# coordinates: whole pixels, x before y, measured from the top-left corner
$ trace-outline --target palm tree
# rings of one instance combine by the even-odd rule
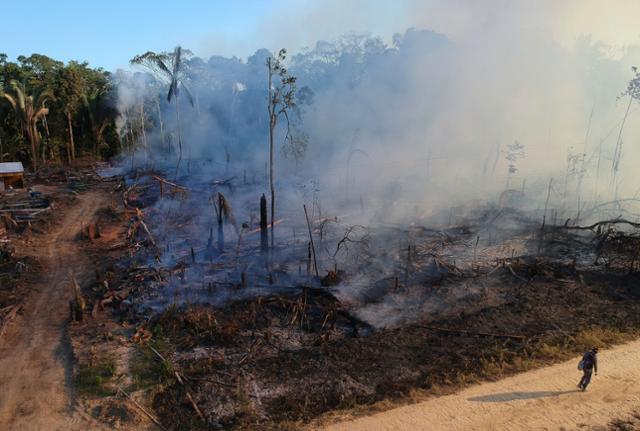
[[[194,107],[194,102],[192,94],[184,82],[184,73],[182,59],[182,48],[178,45],[172,53],[157,53],[149,51],[144,54],[136,56],[129,63],[136,64],[145,66],[155,74],[168,83],[169,87],[167,97],[168,103],[175,99],[178,142],[179,146],[179,155],[176,167],[176,180],[177,178],[180,164],[182,157],[182,146],[181,133],[180,114],[178,97],[181,89],[184,89],[190,104]]]
[[[11,80],[9,85],[12,95],[0,88],[0,97],[8,101],[14,110],[23,130],[27,135],[31,146],[32,160],[32,165],[34,170],[37,168],[40,143],[40,136],[37,127],[37,123],[40,118],[48,114],[49,110],[45,105],[47,101],[54,99],[52,92],[48,89],[32,95],[28,95],[23,85],[15,80]]]
[[[99,158],[100,151],[104,140],[104,131],[113,121],[117,114],[114,108],[104,101],[105,90],[95,90],[82,96],[83,104],[87,112],[94,145],[94,155]]]

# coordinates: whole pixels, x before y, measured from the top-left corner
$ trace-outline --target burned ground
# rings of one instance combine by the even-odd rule
[[[335,218],[314,218],[313,233],[326,250],[321,277],[314,276],[306,238],[294,233],[271,271],[265,269],[259,248],[247,239],[254,231],[251,220],[234,246],[228,238],[227,252],[217,249],[209,228],[199,237],[190,236],[194,226],[207,225],[187,210],[189,198],[179,189],[168,198],[179,203],[162,203],[158,181],[139,175],[133,186],[117,178],[113,192],[123,199],[99,212],[101,237],[88,245],[96,267],[96,279],[84,289],[89,316],[72,330],[79,369],[94,378],[83,393],[100,405],[102,397],[132,392],[149,401],[160,422],[169,429],[239,429],[298,427],[338,409],[372,409],[446,393],[481,379],[492,379],[565,359],[595,344],[605,346],[634,338],[640,330],[636,239],[633,230],[620,229],[616,220],[592,229],[575,229],[570,226],[547,226],[545,230],[518,211],[488,208],[466,213],[454,226],[438,228],[379,226],[349,237]],[[351,252],[336,258],[337,243],[345,238]],[[173,227],[172,235],[156,226],[163,223]],[[238,220],[253,219],[236,208]]]
[[[535,276],[527,284],[506,275],[499,280],[518,292],[509,303],[469,315],[443,321],[427,321],[379,331],[363,337],[344,334],[337,340],[324,341],[320,332],[314,341],[291,348],[277,346],[279,340],[272,335],[273,329],[244,324],[244,330],[253,335],[244,343],[234,336],[234,345],[243,344],[235,357],[228,349],[208,349],[206,341],[175,354],[176,363],[192,380],[189,386],[199,407],[210,414],[205,423],[197,419],[185,399],[183,386],[174,384],[155,397],[154,406],[165,424],[170,424],[177,429],[185,426],[206,429],[214,425],[226,428],[245,424],[308,420],[331,410],[348,408],[389,398],[406,399],[414,389],[441,394],[482,378],[495,378],[563,359],[586,349],[592,344],[606,344],[632,337],[640,327],[637,293],[629,288],[638,282],[638,277],[624,275],[604,278],[597,274],[582,274],[583,282],[559,283],[555,277]],[[190,336],[173,334],[168,337],[176,342]],[[248,340],[259,340],[260,347],[256,348]],[[301,330],[290,326],[289,331],[294,334]]]

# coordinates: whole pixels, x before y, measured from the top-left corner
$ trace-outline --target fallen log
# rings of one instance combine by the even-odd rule
[[[283,219],[279,219],[274,221],[273,223],[269,223],[267,227],[269,228],[273,228],[273,226],[278,225],[282,223],[287,220],[284,217]],[[252,234],[261,232],[261,228],[257,228],[249,231],[245,233],[247,234]]]
[[[185,188],[187,187],[181,186],[175,183],[162,178],[158,176],[153,176],[152,178],[157,181],[163,184],[165,184],[181,190],[183,191],[187,191],[189,189]]]
[[[565,225],[559,226],[555,226],[554,229],[577,230],[594,230],[600,226],[614,224],[626,224],[632,227],[636,228],[640,228],[640,223],[633,222],[622,218],[615,219],[602,221],[597,222],[587,226],[569,226],[565,222]]]
[[[157,248],[157,245],[150,231],[145,223],[143,219],[144,215],[142,211],[141,210],[136,208],[136,213],[140,227],[141,225],[148,237],[153,246]]]

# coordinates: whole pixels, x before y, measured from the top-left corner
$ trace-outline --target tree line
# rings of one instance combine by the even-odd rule
[[[117,90],[110,73],[100,68],[92,68],[85,62],[70,61],[65,63],[40,54],[33,54],[29,57],[19,56],[16,62],[8,61],[7,55],[0,53],[0,161],[21,161],[35,169],[44,162],[70,162],[80,157],[99,159],[111,157],[120,151],[120,142],[116,126],[118,114],[115,104]]]

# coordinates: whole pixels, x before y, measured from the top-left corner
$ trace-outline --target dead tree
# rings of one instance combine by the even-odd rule
[[[214,205],[216,216],[218,228],[218,238],[217,243],[219,252],[223,252],[224,248],[224,225],[225,221],[233,225],[237,233],[237,228],[234,216],[230,206],[223,194],[218,192],[217,195],[217,201]]]
[[[218,229],[217,232],[218,233],[217,238],[217,245],[220,252],[223,252],[224,246],[224,232],[223,225],[224,221],[223,219],[225,203],[225,197],[220,193],[218,193],[217,198],[217,203],[218,202],[216,210],[217,222]]]
[[[306,205],[303,205],[304,212],[309,234],[310,242],[309,242],[312,254],[313,260],[314,272],[315,270],[316,277],[319,277],[319,273],[317,264],[315,248],[313,240],[312,231],[306,207]]]
[[[297,110],[296,97],[296,77],[289,74],[283,63],[286,58],[286,50],[281,48],[276,57],[269,57],[266,62],[268,73],[268,105],[269,127],[269,179],[271,199],[271,247],[274,248],[275,195],[275,176],[274,172],[275,134],[279,118],[284,116],[285,124],[285,135],[284,139],[285,147],[289,143],[289,151],[298,154],[307,146],[303,134],[295,140],[292,132],[290,115]],[[279,78],[280,83],[274,83],[275,77]]]
[[[261,247],[261,253],[265,255],[268,251],[268,233],[267,210],[267,203],[265,195],[263,194],[260,200],[260,217]]]

